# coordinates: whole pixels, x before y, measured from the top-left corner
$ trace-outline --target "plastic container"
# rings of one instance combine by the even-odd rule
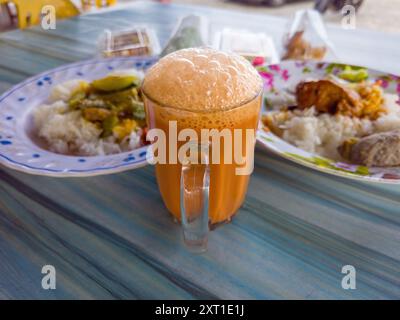
[[[206,46],[208,42],[209,23],[207,18],[203,16],[190,14],[179,19],[172,33],[170,38],[161,53],[161,56],[163,56],[178,50],[187,48],[198,47]]]
[[[284,51],[282,54],[282,60],[313,60],[336,61],[338,60],[335,47],[329,38],[323,21],[321,15],[315,10],[307,9],[309,10],[300,10],[296,12],[293,18],[290,22],[284,37]]]
[[[279,62],[279,57],[274,43],[272,38],[264,33],[255,33],[244,30],[237,30],[225,28],[221,32],[217,32],[214,38],[213,46],[214,48],[222,51],[233,52],[241,55],[253,63],[254,62],[261,59],[264,63],[271,64],[275,64]]]
[[[149,56],[158,55],[160,52],[160,47],[158,39],[154,31],[146,26],[137,26],[130,29],[115,31],[105,30],[99,41],[99,50],[101,55],[106,58],[111,57],[145,56]]]

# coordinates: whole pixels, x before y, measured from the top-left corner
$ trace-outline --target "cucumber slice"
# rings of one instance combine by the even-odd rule
[[[91,83],[91,86],[96,90],[107,92],[123,90],[133,85],[139,85],[140,81],[141,80],[137,77],[133,75],[110,75],[106,77],[101,79],[95,80]]]

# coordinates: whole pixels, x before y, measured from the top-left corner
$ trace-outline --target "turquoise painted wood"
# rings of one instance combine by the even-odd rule
[[[108,176],[62,179],[32,176],[0,168],[0,298],[68,298],[195,299],[200,298],[255,299],[396,299],[400,298],[400,187],[365,184],[325,175],[286,161],[257,148],[254,171],[245,203],[232,223],[224,225],[211,233],[208,253],[200,255],[189,253],[182,244],[181,231],[163,206],[151,166],[128,172]],[[14,31],[0,35],[0,92],[29,76],[64,63],[92,57],[95,53],[96,40],[103,28],[115,28],[136,23],[149,23],[156,29],[162,43],[166,41],[177,18],[189,12],[200,12],[208,15],[214,29],[226,25],[270,32],[279,40],[287,22],[276,18],[174,5],[163,5],[139,2],[128,8],[58,22],[56,30],[44,31],[38,27],[22,31]],[[373,38],[363,31],[347,32],[331,26],[329,30],[345,61],[354,62],[358,53],[358,63],[400,73],[400,67],[394,58],[400,56],[399,37],[386,35]],[[48,291],[41,289],[41,267],[47,264],[54,265],[57,271],[57,289]],[[343,290],[341,268],[345,265],[353,265],[357,271],[357,290]],[[357,48],[369,48],[361,52]]]

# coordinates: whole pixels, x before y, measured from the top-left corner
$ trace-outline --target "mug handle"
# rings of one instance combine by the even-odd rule
[[[190,158],[185,159],[182,163],[180,187],[180,196],[181,218],[184,242],[192,251],[201,252],[206,251],[207,247],[209,227],[209,187],[210,181],[209,152],[209,146],[199,143],[196,141],[188,142],[191,155]]]

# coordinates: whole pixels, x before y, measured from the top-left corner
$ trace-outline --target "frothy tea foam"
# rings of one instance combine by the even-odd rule
[[[255,97],[260,91],[262,87],[262,81],[257,72],[247,60],[238,55],[225,53],[208,48],[196,48],[179,50],[164,57],[147,72],[143,85],[143,89],[146,95],[155,101],[174,108],[198,112],[225,111],[241,105]]]

